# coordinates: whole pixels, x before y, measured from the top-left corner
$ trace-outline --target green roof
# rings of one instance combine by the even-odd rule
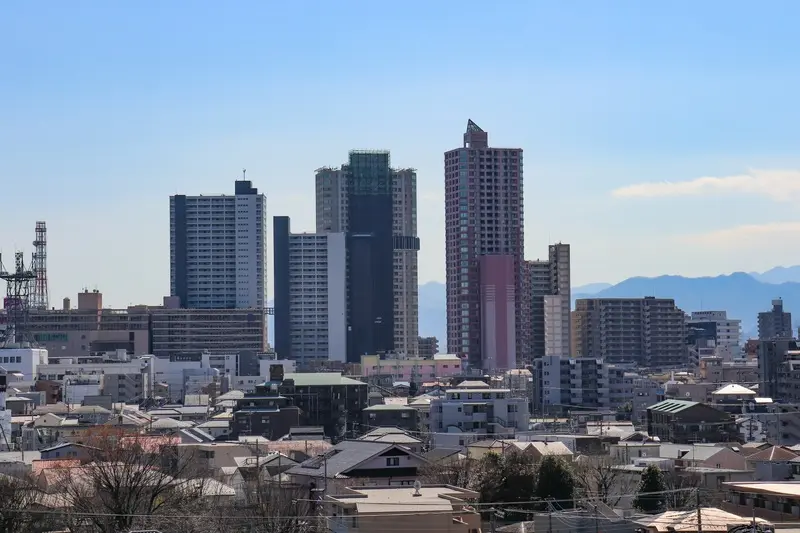
[[[343,376],[337,372],[319,372],[315,373],[288,373],[284,375],[284,380],[293,380],[296,386],[339,386],[346,385],[367,386],[364,382]]]
[[[665,400],[648,407],[649,410],[670,413],[676,413],[700,404],[700,402],[680,400]]]

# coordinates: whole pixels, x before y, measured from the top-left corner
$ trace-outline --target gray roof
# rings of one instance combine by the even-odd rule
[[[366,386],[366,383],[350,378],[342,376],[341,373],[333,372],[319,372],[315,373],[288,373],[284,375],[284,380],[293,380],[296,386],[330,386],[349,385]]]
[[[441,448],[435,448],[423,454],[424,457],[429,461],[434,463],[441,460],[461,453],[461,450],[456,448],[447,448],[443,447]]]
[[[394,404],[378,404],[363,409],[363,411],[416,411],[416,409],[412,407],[406,405]]]
[[[704,461],[710,458],[722,450],[727,449],[723,446],[713,446],[680,444],[668,444],[660,444],[659,455],[664,458],[678,459],[682,458],[687,460]]]
[[[347,440],[339,443],[326,453],[312,458],[288,470],[287,473],[291,475],[301,475],[311,477],[324,477],[327,471],[327,478],[342,478],[347,477],[347,472],[375,456],[398,446],[397,444],[366,441],[351,441]],[[405,452],[411,454],[409,450],[402,448]]]

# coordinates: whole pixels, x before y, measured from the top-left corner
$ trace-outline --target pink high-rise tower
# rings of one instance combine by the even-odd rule
[[[520,266],[524,255],[523,222],[523,151],[519,148],[490,148],[488,142],[488,134],[469,119],[462,147],[445,153],[446,257],[448,352],[457,354],[467,359],[471,365],[489,371],[516,368],[517,354],[522,351],[523,337],[520,333]]]

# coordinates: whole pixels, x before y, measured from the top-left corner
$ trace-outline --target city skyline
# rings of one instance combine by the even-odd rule
[[[580,10],[534,2],[491,14],[469,1],[458,11],[426,4],[380,5],[366,11],[353,4],[320,7],[314,13],[295,5],[271,7],[248,1],[226,10],[144,2],[133,9],[120,6],[51,6],[44,11],[25,4],[9,7],[2,57],[11,83],[0,86],[5,107],[0,170],[9,202],[0,216],[0,251],[6,264],[18,248],[30,256],[35,222],[43,219],[48,225],[48,273],[51,304],[86,287],[103,291],[108,305],[157,304],[169,291],[169,240],[166,208],[170,194],[223,194],[245,166],[254,186],[267,195],[267,219],[281,213],[292,217],[294,231],[314,231],[313,170],[341,159],[341,153],[357,148],[391,149],[394,166],[417,168],[419,207],[419,282],[444,281],[444,198],[441,156],[470,117],[492,134],[493,145],[521,147],[526,152],[525,245],[532,260],[557,241],[571,243],[574,285],[661,274],[706,275],[736,271],[763,271],[775,265],[800,264],[800,251],[769,244],[800,237],[800,226],[791,201],[798,196],[797,109],[793,98],[798,81],[789,25],[800,6],[781,1],[756,10],[744,2],[708,2],[699,6],[686,2],[636,7],[582,5]],[[457,34],[472,26],[484,28],[482,41],[465,54]],[[355,20],[365,31],[331,35],[330,26]],[[381,41],[379,35],[397,30],[407,38]]]

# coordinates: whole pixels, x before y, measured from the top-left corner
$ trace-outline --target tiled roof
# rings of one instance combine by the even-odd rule
[[[772,446],[772,447],[762,450],[747,457],[747,462],[788,462],[798,457],[798,454],[780,446]]]

